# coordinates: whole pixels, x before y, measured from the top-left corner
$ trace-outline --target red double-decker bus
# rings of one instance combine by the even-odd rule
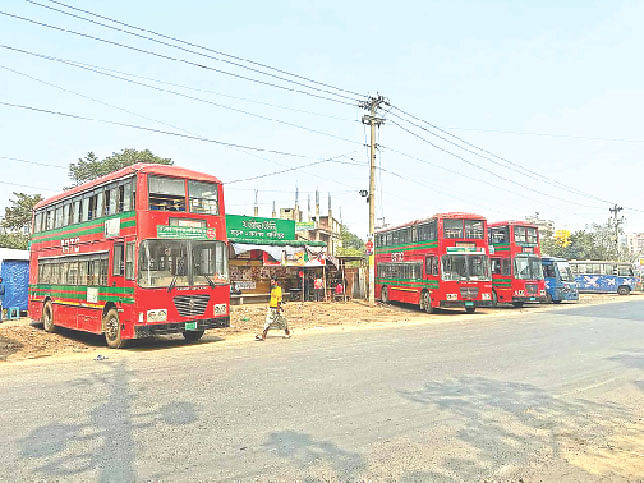
[[[229,290],[223,186],[217,177],[177,167],[138,163],[79,186],[37,204],[34,209],[29,282],[29,314],[32,319],[42,322],[45,330],[50,331],[63,327],[105,335],[107,343],[112,348],[122,348],[126,340],[170,333],[182,333],[188,342],[200,339],[205,329],[229,326]]]
[[[383,302],[396,301],[418,305],[421,309],[431,313],[437,308],[464,308],[466,312],[474,312],[476,307],[490,306],[492,302],[492,286],[487,243],[487,223],[484,217],[469,213],[452,212],[437,214],[430,218],[411,222],[400,226],[379,230],[375,235],[375,296]]]
[[[539,236],[537,226],[521,221],[506,221],[489,224],[490,259],[491,257],[494,296],[494,303],[509,303],[521,308],[526,302],[546,302],[546,295],[539,243]]]

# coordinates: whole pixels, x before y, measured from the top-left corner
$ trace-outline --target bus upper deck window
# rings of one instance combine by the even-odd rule
[[[514,238],[516,242],[525,242],[526,240],[526,228],[521,226],[515,226],[514,229]]]
[[[443,222],[443,230],[445,238],[463,238],[463,219],[444,219]]]
[[[465,238],[472,239],[482,239],[484,232],[484,224],[482,220],[465,220],[464,224],[465,228]]]
[[[218,185],[214,183],[209,183],[190,180],[188,182],[189,200],[190,212],[219,215],[218,204]]]
[[[180,179],[169,178],[153,176],[148,176],[149,210],[166,211],[177,211],[182,212],[186,211],[185,186],[184,180]]]

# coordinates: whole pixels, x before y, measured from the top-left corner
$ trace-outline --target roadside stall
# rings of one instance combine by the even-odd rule
[[[270,280],[275,277],[282,288],[285,300],[311,300],[312,284],[308,282],[315,278],[324,278],[326,263],[326,242],[295,239],[295,222],[291,220],[233,215],[226,215],[226,221],[229,244],[229,266],[231,290],[231,304],[239,304],[259,302],[266,303],[270,296]]]

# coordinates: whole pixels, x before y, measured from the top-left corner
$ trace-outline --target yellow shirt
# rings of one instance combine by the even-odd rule
[[[271,293],[270,302],[269,306],[272,308],[276,308],[280,302],[281,304],[282,299],[282,291],[281,287],[278,285],[271,289]]]

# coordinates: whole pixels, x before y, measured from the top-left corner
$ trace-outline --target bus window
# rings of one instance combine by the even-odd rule
[[[113,255],[113,263],[112,276],[123,276],[124,272],[124,246],[122,243],[114,244]]]
[[[67,284],[72,285],[79,285],[78,261],[72,261],[67,263],[66,269],[67,275]]]
[[[465,238],[472,239],[483,239],[484,229],[484,224],[482,220],[465,220],[464,224],[465,226]]]
[[[82,216],[81,201],[80,197],[75,197],[73,200],[73,215],[72,222],[73,224],[77,224],[81,222]]]
[[[128,280],[134,280],[134,242],[127,242],[125,245],[125,278]]]
[[[443,219],[443,228],[444,238],[463,238],[463,219]]]
[[[148,176],[149,203],[149,209],[163,211],[178,211],[182,212],[186,211],[185,190],[185,184],[184,180],[180,179],[169,178],[153,176]]]
[[[38,212],[35,214],[34,221],[34,226],[33,230],[35,234],[41,231],[42,216],[42,212]]]
[[[503,259],[497,258],[493,258],[491,259],[492,265],[492,272],[495,274],[501,274],[501,264],[502,266],[501,260]]]
[[[411,241],[414,242],[418,241],[418,227],[417,225],[413,225],[411,228]]]
[[[63,226],[62,224],[63,220],[63,206],[61,205],[56,207],[55,212],[55,228],[59,228]]]
[[[611,275],[609,276],[617,275],[617,271],[616,266],[614,263],[604,263],[606,264],[602,264],[602,268],[601,273],[603,275]]]
[[[103,216],[104,216],[104,189],[98,189],[95,194],[96,198],[96,205],[95,218],[99,218]]]
[[[526,227],[527,240],[529,244],[530,243],[537,244],[538,242],[538,232],[537,228],[530,227]]]
[[[556,276],[554,264],[545,264],[543,265],[544,277],[552,278],[555,278]]]
[[[525,242],[526,240],[526,228],[521,226],[515,226],[514,229],[514,236],[515,242]]]
[[[71,204],[72,203],[68,202],[63,205],[63,216],[62,225],[67,227],[70,223],[70,208]]]
[[[109,205],[108,209],[110,215],[116,214],[118,205],[118,198],[119,190],[117,185],[112,184],[108,190],[109,196]],[[106,204],[107,206],[107,201]]]
[[[190,212],[219,215],[218,204],[218,185],[213,183],[208,183],[190,180],[188,181],[189,201]]]
[[[503,243],[509,243],[509,228],[506,226],[499,227],[495,227],[489,228],[489,238],[490,242],[494,244]]]
[[[133,186],[132,181],[129,181],[119,187],[121,195],[122,195],[120,203],[120,211],[127,212],[133,209]]]
[[[89,197],[86,196],[82,198],[81,203],[81,221],[84,222],[88,221],[89,205]]]
[[[618,270],[618,276],[634,276],[633,270],[632,269],[629,265],[625,265],[619,264],[617,268]]]
[[[506,258],[502,259],[501,260],[501,274],[505,276],[509,276],[510,274],[510,259]]]

